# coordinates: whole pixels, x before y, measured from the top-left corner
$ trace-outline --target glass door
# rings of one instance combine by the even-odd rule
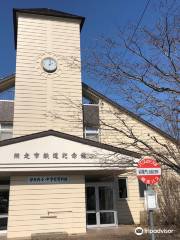
[[[99,201],[99,207],[100,223],[101,225],[108,224],[115,224],[115,218],[114,203],[113,188],[110,186],[100,186],[98,187]]]
[[[89,227],[112,226],[118,225],[117,224],[117,213],[115,209],[115,201],[113,184],[103,183],[95,183],[97,184],[92,183],[94,184],[89,184],[86,188],[86,205],[87,225]]]
[[[0,231],[7,230],[8,213],[9,197],[9,186],[3,185],[0,184]]]
[[[86,209],[87,213],[86,216],[88,225],[96,225],[97,223],[96,211],[97,207],[96,200],[97,200],[96,197],[96,188],[93,186],[89,186],[87,187],[86,188]]]

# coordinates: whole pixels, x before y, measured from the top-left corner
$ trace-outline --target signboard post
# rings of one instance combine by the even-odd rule
[[[138,162],[138,166],[136,170],[138,179],[144,183],[148,185],[148,189],[149,190],[145,191],[145,203],[148,213],[148,223],[150,227],[150,232],[151,240],[155,240],[155,235],[153,231],[154,230],[153,211],[154,210],[157,208],[157,195],[155,191],[153,190],[152,189],[150,185],[154,185],[155,184],[159,181],[161,174],[161,168],[159,164],[155,161],[155,159],[148,157],[146,157],[144,158]]]

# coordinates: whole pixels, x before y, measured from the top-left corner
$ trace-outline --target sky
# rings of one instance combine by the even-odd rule
[[[89,52],[93,43],[100,35],[110,36],[115,35],[118,27],[126,27],[130,22],[135,23],[137,22],[139,17],[143,10],[147,0],[0,0],[0,57],[0,79],[15,72],[16,54],[14,47],[13,22],[12,12],[13,8],[50,8],[63,11],[72,13],[86,17],[85,23],[83,29],[81,33],[81,55],[88,48]],[[143,19],[142,24],[150,24],[155,20],[156,15],[152,9],[156,0],[151,0],[150,4]],[[82,76],[84,81],[91,81],[87,79],[86,80],[86,76]]]
[[[86,18],[85,23],[81,32],[81,50],[82,60],[87,51],[91,51],[94,46],[96,40],[102,35],[106,37],[111,36],[109,37],[117,36],[118,28],[125,28],[130,24],[137,25],[139,19],[146,5],[148,0],[0,0],[0,72],[0,80],[9,75],[15,73],[16,61],[16,52],[14,46],[13,13],[13,8],[49,8],[83,16]],[[90,85],[90,86],[103,93],[114,100],[118,97],[107,91],[107,86],[103,85],[94,77],[90,77],[84,72],[82,72],[82,81]],[[151,0],[141,22],[141,26],[146,25],[152,26],[158,17],[158,12],[154,10],[157,0]],[[123,102],[118,102],[123,105]]]

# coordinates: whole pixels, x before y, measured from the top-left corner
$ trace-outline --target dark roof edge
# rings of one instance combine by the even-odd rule
[[[55,12],[57,12],[53,14],[52,12],[48,14],[44,12],[44,13],[40,11],[40,9],[39,8],[39,13],[37,9],[34,9],[34,12],[33,9],[19,9],[13,8],[13,20],[14,34],[14,38],[15,50],[17,46],[17,30],[18,26],[17,21],[17,13],[23,13],[36,15],[49,16],[65,18],[76,19],[81,20],[80,27],[80,32],[82,29],[83,25],[85,21],[85,17],[80,16],[66,13],[64,12],[60,12],[59,10],[59,13],[62,13],[65,15],[61,15],[59,14],[59,16],[57,15],[58,11],[53,11]]]
[[[13,74],[6,76],[2,78],[0,78],[0,83],[3,81],[9,80],[11,78],[15,77],[15,73],[11,73]]]
[[[173,143],[178,144],[177,140],[168,134],[163,131],[159,128],[153,125],[140,117],[134,113],[128,110],[119,104],[110,99],[101,93],[98,92],[84,83],[82,83],[84,89],[88,90],[100,98],[109,103],[115,107],[129,115],[140,122],[152,129],[159,133],[159,134],[173,142]]]
[[[14,82],[15,74],[12,74],[8,76],[1,79],[0,80],[0,92],[2,92],[9,88],[13,87],[14,85],[15,87],[15,80]]]
[[[121,148],[116,147],[109,145],[97,142],[82,138],[72,135],[56,131],[52,130],[48,130],[46,131],[40,132],[18,137],[0,141],[0,147],[9,145],[17,143],[31,140],[48,136],[54,136],[62,138],[76,142],[91,146],[103,149],[117,153],[123,154],[126,155],[137,158],[141,158],[141,154],[128,150]]]

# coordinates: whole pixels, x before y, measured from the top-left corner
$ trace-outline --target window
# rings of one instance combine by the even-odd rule
[[[99,141],[99,129],[97,128],[86,127],[85,130],[85,138],[91,140],[95,141]]]
[[[0,93],[0,100],[14,100],[15,88],[16,87],[11,87],[13,88],[10,88]]]
[[[94,104],[93,100],[90,99],[86,97],[83,97],[83,104]]]
[[[85,96],[84,94],[82,99],[83,105],[98,105],[99,101],[99,99],[97,97],[88,95],[89,94],[85,94]]]
[[[138,179],[139,185],[139,193],[140,197],[144,197],[144,191],[147,190],[147,185],[141,181],[139,180]]]
[[[0,123],[0,141],[7,139],[12,138],[12,129],[13,125],[10,123]]]
[[[120,178],[118,179],[119,193],[119,198],[127,198],[127,178]]]

